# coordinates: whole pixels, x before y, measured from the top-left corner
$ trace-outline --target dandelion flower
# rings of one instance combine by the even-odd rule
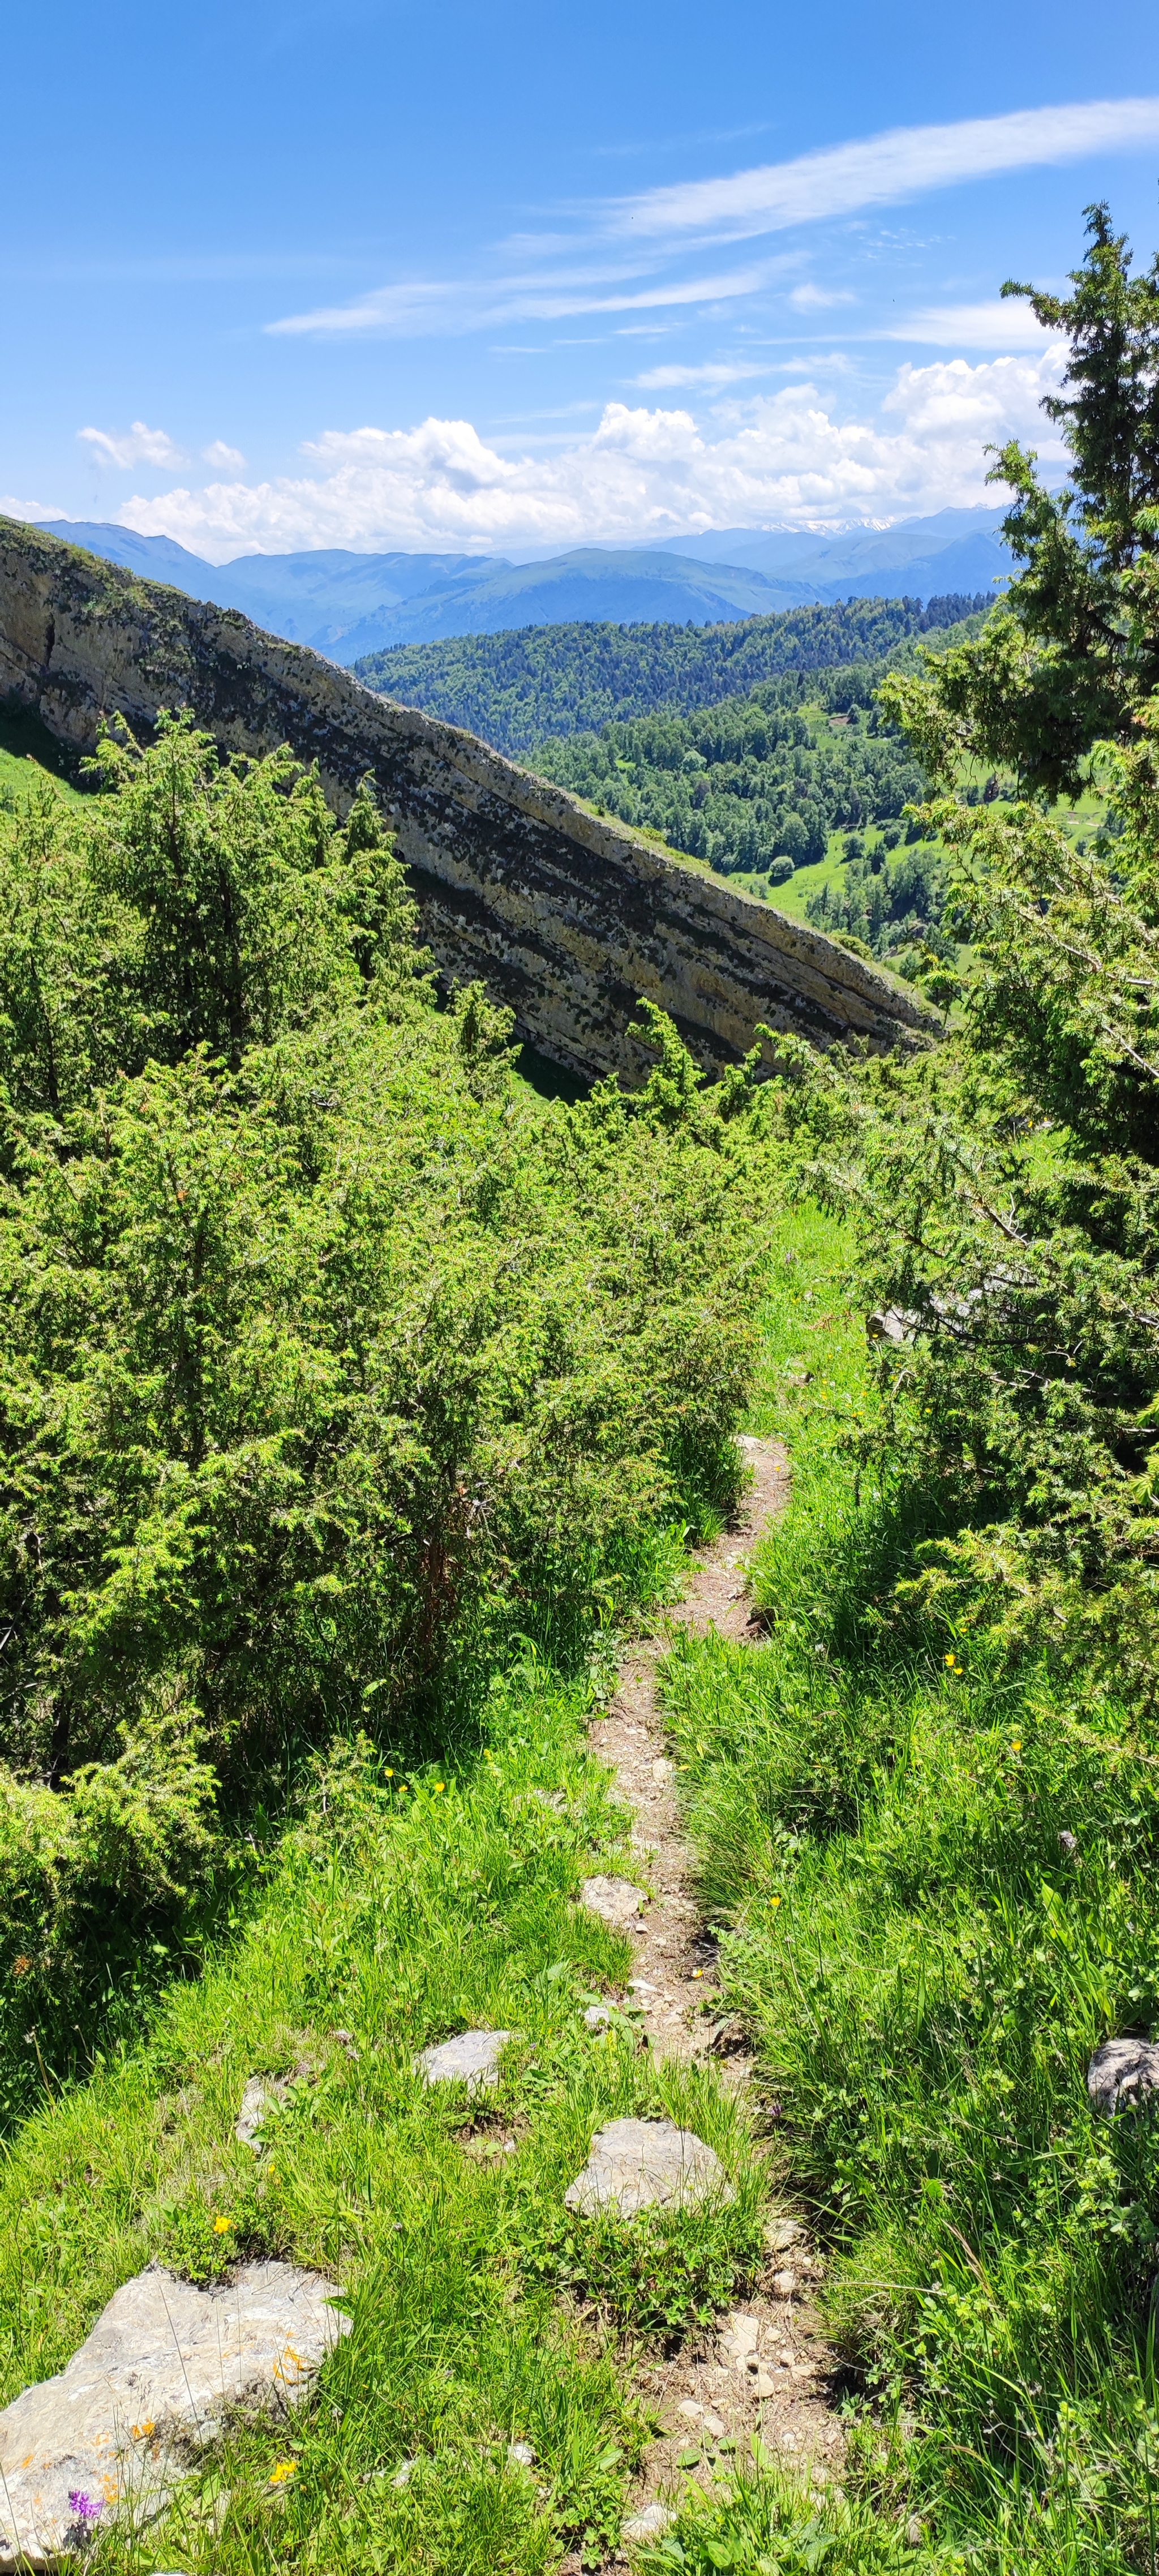
[[[437,1782],[433,1784],[436,1794],[442,1794],[445,1788],[445,1784],[441,1782]]]
[[[770,1901],[773,1908],[779,1907],[782,1901],[780,1894],[774,1894]]]
[[[944,1660],[947,1668],[953,1668],[955,1661],[955,1653],[952,1651],[946,1653]]]
[[[231,2231],[232,2221],[226,2216],[218,2214],[213,2217],[213,2229],[216,2234],[223,2235]]]
[[[297,2462],[292,2460],[283,2460],[276,2463],[270,2477],[270,2484],[276,2485],[287,2482],[297,2474]]]

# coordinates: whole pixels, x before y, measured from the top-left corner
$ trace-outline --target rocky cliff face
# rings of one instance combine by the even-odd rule
[[[643,1060],[625,1033],[640,995],[668,1010],[698,1062],[716,1070],[750,1048],[757,1021],[825,1045],[853,1035],[881,1048],[936,1026],[917,996],[830,941],[661,853],[620,825],[593,818],[563,792],[527,774],[464,732],[382,698],[315,653],[263,634],[239,613],[196,602],[12,521],[0,519],[0,697],[33,710],[78,757],[92,746],[102,717],[119,714],[146,733],[162,708],[189,707],[223,745],[255,754],[287,742],[301,759],[317,762],[328,796],[341,811],[364,772],[372,773],[412,878],[426,939],[448,983],[481,978],[495,998],[514,1007],[518,1033],[554,1061],[586,1077],[615,1071],[636,1080]]]

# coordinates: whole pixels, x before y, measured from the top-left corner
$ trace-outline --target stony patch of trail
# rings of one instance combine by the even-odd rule
[[[620,1796],[635,1812],[631,1845],[654,1898],[627,1927],[635,1953],[631,1984],[648,2043],[658,2057],[721,2054],[729,2081],[750,2084],[750,2061],[730,2047],[727,2026],[721,2023],[715,1944],[705,1929],[696,1900],[695,1858],[682,1832],[656,1672],[674,1629],[756,1642],[763,1633],[748,1591],[746,1559],[766,1523],[785,1508],[789,1481],[787,1453],[777,1441],[746,1439],[744,1445],[753,1483],[733,1527],[694,1558],[694,1570],[682,1603],[666,1616],[664,1631],[637,1644],[625,1660],[607,1713],[591,1726],[592,1746],[612,1768]],[[788,2216],[770,2224],[768,2270],[754,2294],[721,2322],[715,2335],[683,2348],[671,2361],[653,2358],[636,2373],[639,2396],[664,2429],[650,2450],[629,2509],[629,2523],[651,2504],[673,2502],[699,2448],[701,2484],[726,2476],[733,2451],[746,2451],[754,2430],[787,2467],[824,2479],[840,2468],[843,2440],[831,2390],[835,2369],[811,2296],[819,2271],[802,2225]]]

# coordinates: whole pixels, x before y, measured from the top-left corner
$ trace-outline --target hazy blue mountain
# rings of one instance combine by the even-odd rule
[[[659,550],[706,562],[746,566],[770,576],[814,582],[819,597],[850,597],[850,580],[874,591],[893,586],[919,594],[923,583],[912,577],[917,567],[931,568],[944,551],[953,549],[958,566],[977,563],[978,578],[934,577],[927,586],[934,591],[984,586],[994,571],[1011,569],[1009,558],[998,537],[1004,513],[1000,506],[948,510],[878,528],[863,526],[823,536],[798,529],[731,529],[662,541]],[[977,543],[978,554],[968,559],[957,551],[967,543]]]
[[[165,537],[147,537],[108,523],[74,523],[62,520],[44,523],[48,531],[152,578],[173,583],[192,596],[241,611],[266,630],[347,661],[356,655],[339,650],[347,630],[362,620],[374,623],[375,641],[381,640],[395,609],[417,592],[501,566],[504,559],[457,554],[396,552],[371,554],[332,549],[308,550],[290,554],[244,556],[216,567]]]
[[[583,621],[706,625],[853,598],[987,592],[1011,563],[996,536],[998,512],[948,510],[885,530],[862,527],[826,539],[798,530],[727,530],[639,547],[594,547],[518,563],[496,556],[398,551],[374,553],[319,548],[278,555],[248,555],[215,567],[167,537],[147,536],[107,523],[54,521],[50,531],[200,599],[239,609],[266,631],[310,646],[347,665],[380,650],[461,636]]]
[[[213,578],[214,567],[166,536],[146,536],[110,523],[73,522],[60,518],[37,523],[48,533],[128,568],[149,579],[170,583],[195,597],[207,598],[213,595],[203,587],[205,577]]]
[[[804,603],[815,595],[807,583],[771,580],[760,572],[726,565],[705,566],[682,558],[645,551],[588,548],[549,560],[516,565],[484,566],[416,594],[389,618],[370,617],[343,636],[338,658],[348,662],[386,646],[437,640],[464,633],[496,633],[527,624],[544,625],[577,621],[714,623],[750,614],[768,614]]]

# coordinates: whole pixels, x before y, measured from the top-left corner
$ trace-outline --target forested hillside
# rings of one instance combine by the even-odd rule
[[[468,636],[368,655],[354,665],[356,675],[378,690],[470,730],[515,757],[545,737],[600,729],[606,724],[663,712],[686,714],[743,693],[786,671],[810,672],[882,656],[904,639],[953,624],[990,605],[990,600],[956,595],[930,599],[861,600],[706,627],[585,622]]]
[[[847,672],[831,694],[849,703],[831,713],[803,699],[804,685],[795,675],[684,719],[666,716],[608,725],[599,735],[577,734],[534,746],[527,765],[632,824],[657,829],[673,847],[709,860],[719,871],[767,872],[774,884],[791,874],[794,866],[823,858],[831,831],[896,820],[926,792],[926,775],[898,731],[882,720],[870,694],[883,668],[863,668],[852,686]],[[870,704],[859,705],[856,688],[863,687]]]

